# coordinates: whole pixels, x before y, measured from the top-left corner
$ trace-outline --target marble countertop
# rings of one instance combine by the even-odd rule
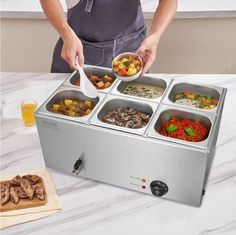
[[[196,0],[178,0],[178,7],[177,11],[176,18],[207,18],[230,17],[236,17],[236,0]],[[1,13],[0,18],[24,18],[41,19],[45,18],[45,14],[44,14],[40,5],[39,1],[17,0],[1,0],[0,7]],[[140,0],[142,5],[143,10],[145,19],[151,19],[158,3],[158,0]],[[60,0],[62,4],[65,13],[67,8],[66,5],[65,0]]]
[[[206,191],[201,207],[197,208],[154,197],[105,184],[62,174],[54,170],[49,169],[54,181],[62,208],[60,213],[35,221],[7,228],[2,231],[2,235],[13,234],[29,234],[33,235],[50,234],[64,234],[97,235],[101,234],[126,235],[160,234],[165,235],[216,235],[224,234],[231,235],[236,234],[236,117],[235,103],[236,97],[236,75],[172,75],[164,74],[159,76],[217,85],[228,88],[215,156]],[[41,74],[19,73],[1,73],[1,125],[2,129],[1,136],[1,175],[5,176],[33,170],[43,167],[44,163],[36,127],[25,127],[20,116],[20,102],[24,99],[35,99],[40,104],[57,88],[68,75],[64,74]]]

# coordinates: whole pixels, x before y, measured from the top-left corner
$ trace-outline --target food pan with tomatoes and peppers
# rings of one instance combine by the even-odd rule
[[[174,100],[175,103],[178,104],[186,106],[190,106],[193,107],[207,110],[210,109],[217,107],[219,100],[213,97],[214,96],[199,94],[201,93],[192,92],[184,91],[186,92],[182,92],[175,95]]]
[[[194,142],[199,142],[205,140],[208,136],[208,130],[206,126],[199,121],[191,120],[186,118],[181,120],[175,117],[171,117],[169,121],[161,123],[161,127],[159,131],[160,134],[173,138]]]

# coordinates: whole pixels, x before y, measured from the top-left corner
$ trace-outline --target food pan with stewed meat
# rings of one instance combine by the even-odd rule
[[[80,117],[85,116],[91,113],[94,107],[95,107],[95,103],[90,100],[82,100],[78,98],[73,98],[67,97],[69,98],[59,100],[55,103],[52,106],[51,112],[61,114],[73,117]]]
[[[112,71],[112,70],[108,68],[104,68],[95,66],[86,66],[83,68],[86,75],[93,85],[100,91],[105,92],[109,91],[116,79],[116,77]],[[79,87],[80,85],[80,75],[78,72],[74,72],[70,77],[70,78],[65,81],[64,84],[64,85],[69,86],[67,85],[72,86]]]
[[[98,89],[104,89],[110,87],[114,81],[111,77],[106,74],[104,76],[100,76],[92,74],[93,75],[89,75],[88,78],[93,85]],[[81,80],[77,79],[74,84],[78,86],[80,86],[80,81]]]
[[[46,106],[46,109],[51,113],[63,115],[75,118],[81,118],[86,116],[90,114],[93,110],[96,105],[99,101],[99,97],[95,98],[90,98],[86,96],[80,91],[66,88],[61,91],[57,92],[49,101]]]

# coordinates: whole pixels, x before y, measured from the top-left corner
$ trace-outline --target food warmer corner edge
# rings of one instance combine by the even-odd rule
[[[97,104],[89,115],[82,117],[71,117],[50,112],[51,103],[60,97],[76,96],[84,98],[79,87],[74,85],[72,81],[80,75],[74,71],[38,109],[35,114],[36,122],[46,166],[67,174],[78,176],[118,186],[193,206],[200,206],[204,194],[209,171],[214,155],[220,124],[226,92],[225,88],[194,83],[194,81],[189,82],[169,79],[162,75],[157,76],[148,75],[141,78],[141,82],[156,85],[164,84],[164,93],[159,99],[149,100],[122,94],[119,89],[126,82],[115,80],[109,89],[99,90],[97,99],[91,99]],[[190,142],[161,135],[157,130],[160,125],[159,121],[172,116],[195,118],[203,122],[209,127],[209,133],[207,139],[200,142]],[[132,129],[110,125],[101,121],[101,114],[119,105],[135,107],[151,115],[150,121],[145,127],[138,129]],[[170,95],[180,87],[200,92],[218,93],[219,105],[213,110],[202,110],[195,108],[178,105],[172,102]],[[94,66],[85,66],[90,73],[104,73],[112,75],[111,69]]]

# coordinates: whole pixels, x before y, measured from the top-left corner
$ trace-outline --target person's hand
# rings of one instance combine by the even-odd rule
[[[81,41],[80,40],[74,32],[70,33],[70,34],[63,38],[63,45],[61,53],[61,57],[66,61],[73,70],[77,70],[75,62],[76,56],[78,56],[78,58],[80,66],[83,66],[84,64],[83,46]]]
[[[151,66],[154,61],[155,61],[156,57],[156,53],[157,47],[159,40],[155,39],[157,38],[153,36],[147,36],[143,42],[142,42],[141,46],[137,49],[136,53],[142,58],[144,65],[143,64],[143,69],[141,75],[142,76],[146,73]]]

